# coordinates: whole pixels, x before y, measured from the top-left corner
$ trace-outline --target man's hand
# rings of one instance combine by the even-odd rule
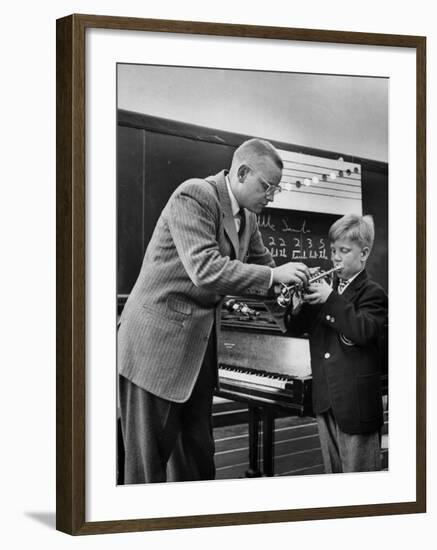
[[[281,283],[288,284],[293,283],[298,284],[302,283],[306,285],[310,276],[310,272],[308,268],[304,263],[289,262],[283,265],[273,268],[273,283]]]
[[[329,296],[333,290],[330,284],[329,284],[323,279],[322,279],[310,285],[307,290],[303,295],[303,300],[307,303],[311,305],[321,304],[325,303]]]

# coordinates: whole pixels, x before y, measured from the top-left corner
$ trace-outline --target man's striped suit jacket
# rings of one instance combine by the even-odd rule
[[[185,402],[189,397],[196,381],[213,326],[216,308],[225,294],[237,295],[249,291],[263,293],[267,292],[274,263],[270,254],[263,244],[255,213],[245,210],[244,230],[238,238],[225,179],[225,171],[205,179],[189,179],[175,190],[161,214],[147,249],[138,278],[127,301],[121,317],[118,335],[118,365],[119,373],[149,392],[174,402]]]

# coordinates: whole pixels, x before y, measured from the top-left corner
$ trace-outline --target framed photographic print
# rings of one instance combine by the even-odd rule
[[[57,529],[73,535],[425,512],[426,506],[425,246],[426,202],[426,39],[422,37],[83,15],[73,15],[57,20]]]

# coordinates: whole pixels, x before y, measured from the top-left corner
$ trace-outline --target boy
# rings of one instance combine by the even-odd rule
[[[295,315],[290,310],[285,317],[291,332],[309,332],[313,383],[312,387],[313,409],[317,420],[325,469],[326,473],[374,471],[381,469],[380,450],[380,430],[383,420],[380,372],[380,339],[387,321],[388,309],[388,299],[383,289],[367,277],[365,266],[374,241],[374,224],[371,216],[345,215],[330,227],[331,257],[334,266],[343,265],[331,287],[325,280],[311,285],[304,297],[303,308]]]

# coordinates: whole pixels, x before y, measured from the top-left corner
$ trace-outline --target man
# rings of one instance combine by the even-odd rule
[[[273,199],[282,175],[282,161],[274,147],[266,141],[254,139],[245,142],[235,151],[229,173],[225,171],[209,178],[187,180],[176,189],[162,212],[148,246],[138,278],[126,303],[120,322],[118,342],[119,391],[123,437],[126,452],[125,467],[125,483],[166,482],[166,468],[171,454],[177,450],[176,480],[214,479],[215,473],[211,413],[213,392],[217,377],[214,325],[215,310],[224,295],[251,292],[265,293],[274,283],[306,282],[309,276],[308,268],[300,263],[288,263],[276,268],[269,251],[264,247],[255,216]]]

